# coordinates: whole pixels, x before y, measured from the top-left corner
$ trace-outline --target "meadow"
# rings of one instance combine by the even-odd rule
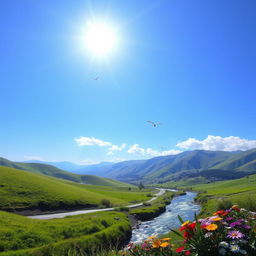
[[[215,182],[208,184],[192,186],[191,188],[199,192],[197,199],[202,205],[202,214],[205,215],[212,213],[214,211],[221,209],[227,209],[233,205],[238,204],[241,208],[245,208],[249,210],[256,211],[256,175],[251,175],[243,178],[234,180],[226,181]]]
[[[29,172],[7,167],[0,167],[0,210],[13,211],[22,211],[31,210],[50,211],[63,210],[91,208],[103,208],[113,206],[121,206],[140,201],[144,201],[149,199],[148,194],[150,190],[141,191],[137,188],[128,184],[127,187],[95,186],[82,184],[38,174],[30,173]]]
[[[0,256],[24,256],[30,255],[37,256],[58,255],[60,256],[83,255],[87,254],[94,255],[103,250],[122,245],[131,235],[131,227],[128,219],[125,214],[116,212],[108,212],[94,213],[63,218],[64,219],[40,220],[36,220],[10,213],[4,212],[0,212]]]

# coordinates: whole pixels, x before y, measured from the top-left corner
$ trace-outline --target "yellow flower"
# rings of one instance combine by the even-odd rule
[[[219,221],[223,219],[219,217],[215,217],[217,218],[213,218],[210,220],[215,221]]]
[[[150,236],[152,237],[148,237],[148,239],[153,239],[157,237],[155,236]]]
[[[168,241],[172,239],[170,238],[164,238],[160,240],[164,241]]]
[[[166,247],[171,245],[167,242],[165,242],[159,245],[162,247]]]
[[[152,247],[155,248],[159,248],[161,246],[161,242],[158,238],[157,240],[154,240],[153,245]]]
[[[208,231],[213,231],[217,229],[219,227],[215,224],[211,224],[205,227]]]
[[[190,222],[191,221],[187,221],[183,223],[182,226],[185,226],[189,224]]]

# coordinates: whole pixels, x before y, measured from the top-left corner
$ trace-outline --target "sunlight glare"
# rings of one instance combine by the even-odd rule
[[[113,51],[116,45],[117,38],[115,32],[113,28],[104,23],[88,23],[88,27],[86,33],[85,40],[86,46],[90,53],[99,57],[104,56],[108,54]]]

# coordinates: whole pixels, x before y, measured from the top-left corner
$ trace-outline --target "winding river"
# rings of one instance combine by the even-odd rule
[[[187,192],[187,194],[185,195],[175,197],[170,204],[166,206],[166,211],[162,214],[152,220],[148,221],[142,222],[138,229],[133,229],[132,235],[131,242],[139,243],[145,240],[150,236],[155,235],[161,235],[169,232],[171,228],[173,229],[179,227],[180,223],[178,219],[177,215],[180,215],[184,221],[189,220],[193,220],[195,213],[199,213],[200,209],[200,205],[196,204],[194,200],[196,193],[192,192]]]

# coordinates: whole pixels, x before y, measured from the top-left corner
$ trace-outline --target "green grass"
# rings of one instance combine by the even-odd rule
[[[92,252],[97,249],[111,248],[111,246],[121,243],[130,236],[131,229],[130,224],[126,215],[122,213],[112,212],[105,212],[67,217],[63,219],[43,220],[36,220],[14,214],[4,212],[0,212],[0,255],[31,255],[36,256],[57,255],[61,256],[68,255],[80,255],[73,253],[79,251],[95,255],[97,255]]]
[[[251,175],[237,180],[216,182],[208,184],[200,185],[193,186],[193,189],[201,192],[198,197],[199,202],[203,202],[203,206],[202,213],[205,215],[210,214],[215,211],[223,205],[228,204],[237,204],[241,207],[251,210],[256,211],[256,175]]]
[[[49,176],[63,179],[80,183],[95,185],[108,186],[125,187],[130,186],[134,186],[123,182],[117,181],[111,179],[100,177],[93,175],[79,175],[62,170],[51,165],[46,164],[34,163],[28,163],[14,162],[7,159],[3,158],[0,157],[0,166],[2,166],[9,167],[26,171],[33,173],[41,174]]]
[[[31,173],[28,172],[7,167],[0,167],[0,209],[10,211],[17,210],[33,210],[38,209],[43,211],[50,210],[61,210],[89,208],[96,208],[100,206],[103,199],[109,200],[112,206],[117,206],[126,205],[135,201],[139,201],[148,200],[147,194],[147,190],[141,192],[136,188],[128,189],[128,187],[119,187],[84,185],[78,183],[55,178],[43,175]]]

